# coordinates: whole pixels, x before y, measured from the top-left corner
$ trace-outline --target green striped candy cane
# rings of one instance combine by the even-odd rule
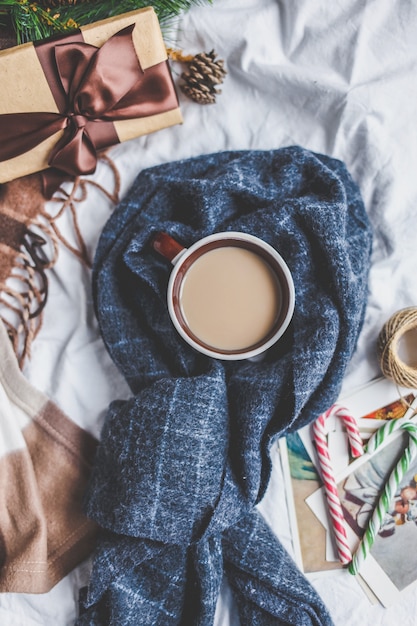
[[[417,453],[417,424],[411,421],[393,420],[388,422],[377,431],[372,436],[367,445],[367,452],[374,452],[391,433],[395,430],[402,429],[408,432],[409,438],[409,443],[384,486],[383,491],[368,523],[368,526],[356,551],[348,567],[349,572],[354,575],[358,573],[370,551],[387,512],[404,475],[405,475]]]

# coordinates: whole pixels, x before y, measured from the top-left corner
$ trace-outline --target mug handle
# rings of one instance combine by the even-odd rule
[[[157,232],[152,241],[152,246],[154,250],[163,256],[173,264],[175,264],[179,257],[179,256],[187,249],[183,246],[167,233],[161,231]]]

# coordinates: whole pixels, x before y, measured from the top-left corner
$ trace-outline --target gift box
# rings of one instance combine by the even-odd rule
[[[0,183],[49,168],[56,168],[70,176],[94,173],[98,153],[109,146],[183,122],[158,20],[153,7],[147,7],[87,25],[66,36],[20,45],[0,51],[0,74],[2,78],[2,89],[0,95]]]

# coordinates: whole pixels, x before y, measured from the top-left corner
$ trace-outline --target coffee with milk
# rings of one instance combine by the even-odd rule
[[[217,350],[243,350],[255,345],[262,341],[275,326],[281,307],[281,287],[276,274],[261,256],[247,248],[229,245],[209,250],[197,258],[186,271],[182,281],[179,300],[182,315],[187,326],[199,341]]]

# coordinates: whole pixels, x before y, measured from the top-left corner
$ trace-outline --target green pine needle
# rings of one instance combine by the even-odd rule
[[[56,7],[46,8],[30,0],[0,0],[0,17],[5,16],[16,33],[17,43],[41,40],[57,34],[69,33],[81,26],[137,9],[152,6],[157,14],[163,32],[168,27],[170,20],[188,10],[194,5],[211,4],[212,0],[160,0],[153,2],[146,0],[92,0],[88,2],[80,2],[74,5],[68,4]]]

